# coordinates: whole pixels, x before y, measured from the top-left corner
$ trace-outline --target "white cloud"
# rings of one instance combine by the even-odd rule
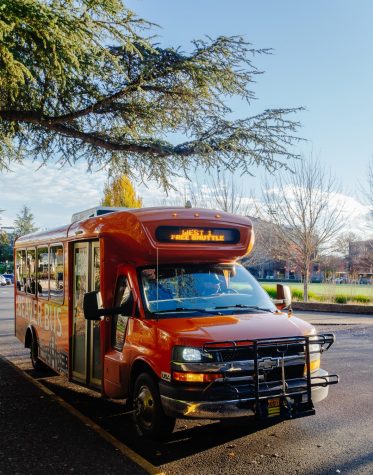
[[[57,166],[52,164],[38,168],[38,164],[33,162],[26,162],[23,166],[19,165],[13,166],[13,172],[5,173],[0,173],[0,208],[6,211],[0,214],[2,226],[10,226],[24,204],[30,207],[34,215],[35,224],[41,228],[50,228],[69,223],[73,213],[98,205],[102,196],[104,184],[107,176],[105,170],[89,174],[86,170],[86,165],[83,163],[61,169]],[[135,184],[137,193],[143,198],[144,206],[151,206],[182,204],[184,197],[184,190],[188,189],[189,183],[185,178],[175,177],[173,184],[179,191],[171,190],[168,195],[154,182],[150,181],[145,184]],[[369,208],[354,198],[343,194],[333,194],[330,199],[337,206],[343,202],[343,217],[349,231],[365,234],[369,217]],[[195,177],[191,176],[191,184],[205,193],[209,193],[208,186]],[[252,202],[252,196],[243,196],[243,204],[248,204]]]
[[[77,210],[86,208],[96,205],[99,201],[106,176],[104,172],[90,174],[86,172],[86,167],[83,163],[70,168],[66,167],[62,169],[52,164],[40,168],[37,163],[27,162],[23,165],[12,166],[13,171],[0,173],[0,207],[5,210],[4,216],[11,220],[15,219],[16,215],[24,204],[30,207],[34,215],[36,224],[41,227],[50,227],[57,226],[69,221],[71,214]]]
[[[83,163],[68,167],[61,168],[52,164],[41,167],[36,162],[25,162],[25,165],[14,165],[11,172],[0,172],[0,209],[6,210],[1,216],[2,225],[11,225],[24,204],[30,207],[33,214],[35,224],[41,228],[53,228],[69,222],[73,213],[98,205],[102,197],[104,185],[107,175],[105,171],[87,173],[87,166]],[[143,198],[145,206],[156,206],[161,204],[167,196],[156,182],[148,181],[147,186],[135,183],[137,193]],[[181,178],[175,178],[174,185],[182,191],[186,180]],[[168,195],[168,199],[175,200],[179,192],[171,191]]]
[[[329,194],[325,193],[325,200],[328,200],[330,210],[331,209],[341,209],[341,217],[344,221],[344,229],[341,230],[341,233],[350,232],[360,235],[364,239],[368,237],[368,234],[371,234],[372,218],[372,213],[369,207],[358,200],[354,197],[346,195],[347,194],[333,192]],[[289,185],[285,190],[287,197],[291,199],[294,194],[294,189]],[[276,188],[269,188],[267,193],[279,195],[280,191]]]

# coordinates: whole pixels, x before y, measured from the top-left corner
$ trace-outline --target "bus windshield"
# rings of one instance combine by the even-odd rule
[[[190,316],[226,314],[264,311],[275,312],[276,308],[265,291],[245,268],[239,265],[220,265],[208,264],[164,266],[145,268],[140,271],[140,280],[144,298],[144,302],[147,313],[159,318],[163,318]]]

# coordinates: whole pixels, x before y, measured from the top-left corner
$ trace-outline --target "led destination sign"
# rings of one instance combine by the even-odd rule
[[[235,244],[239,242],[240,238],[240,234],[237,229],[221,228],[203,228],[187,227],[165,226],[157,227],[156,234],[157,240],[161,242],[198,243],[207,243],[216,244],[220,243],[227,244]]]

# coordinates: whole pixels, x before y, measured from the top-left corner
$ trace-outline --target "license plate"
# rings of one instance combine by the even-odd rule
[[[279,398],[275,398],[273,399],[269,399],[267,409],[268,407],[268,417],[272,417],[279,416],[280,414],[280,400]]]

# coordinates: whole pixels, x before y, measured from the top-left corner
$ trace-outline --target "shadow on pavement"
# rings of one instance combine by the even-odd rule
[[[41,380],[35,372],[31,372],[36,379],[86,416],[90,418],[108,432],[154,465],[159,466],[233,441],[239,438],[253,434],[274,424],[256,421],[252,418],[242,419],[238,422],[234,421],[224,422],[203,420],[199,421],[186,421],[180,420],[176,430],[168,440],[158,441],[141,438],[137,434],[132,423],[132,415],[126,411],[125,401],[103,399],[99,393],[67,381],[58,376],[48,377],[44,374]]]

